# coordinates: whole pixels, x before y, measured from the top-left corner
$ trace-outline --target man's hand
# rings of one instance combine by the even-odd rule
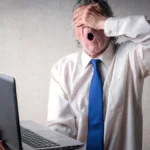
[[[103,15],[102,14],[102,8],[97,4],[89,4],[91,5],[83,6],[82,6],[76,9],[73,15],[73,22],[76,27],[84,26],[92,28],[96,30],[104,29],[104,26],[105,20],[108,18]]]
[[[3,143],[0,139],[0,150],[5,150],[4,145],[3,147]]]

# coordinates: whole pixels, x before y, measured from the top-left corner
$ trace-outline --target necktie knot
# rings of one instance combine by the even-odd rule
[[[91,62],[92,66],[93,64],[94,69],[98,69],[98,65],[100,62],[100,60],[98,59],[92,59]]]

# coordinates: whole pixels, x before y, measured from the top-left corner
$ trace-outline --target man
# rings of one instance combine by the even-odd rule
[[[48,109],[48,126],[55,130],[65,134],[85,143],[83,150],[142,150],[142,112],[141,101],[144,78],[150,75],[150,25],[144,16],[132,16],[121,18],[111,17],[111,10],[107,2],[95,0],[96,1],[80,1],[81,5],[77,5],[73,13],[73,20],[75,36],[76,40],[80,43],[83,48],[82,52],[69,55],[63,58],[52,67],[50,89],[50,95]],[[127,41],[122,43],[117,47],[115,46],[114,39],[120,36],[126,37]]]
[[[5,150],[4,145],[3,147],[3,143],[0,139],[0,150]]]

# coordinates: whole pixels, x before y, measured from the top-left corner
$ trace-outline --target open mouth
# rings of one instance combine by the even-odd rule
[[[94,35],[92,33],[88,33],[87,38],[91,41],[95,40],[94,39]]]

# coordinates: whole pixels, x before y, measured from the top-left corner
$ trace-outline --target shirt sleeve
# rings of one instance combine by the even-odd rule
[[[127,40],[129,40],[140,45],[139,46],[137,53],[139,61],[141,61],[140,67],[141,69],[141,71],[144,77],[148,77],[146,76],[150,75],[150,25],[145,16],[130,16],[121,18],[112,17],[107,19],[104,26],[104,31],[106,36],[111,37],[116,37],[123,36],[127,38]]]
[[[59,66],[54,65],[52,68],[51,72],[51,76],[49,92],[48,111],[47,119],[48,123],[48,127],[61,133],[71,137],[74,138],[75,138],[76,134],[75,119],[75,117],[73,113],[69,104],[68,97],[68,93],[66,83],[64,80],[65,76],[61,71]]]

